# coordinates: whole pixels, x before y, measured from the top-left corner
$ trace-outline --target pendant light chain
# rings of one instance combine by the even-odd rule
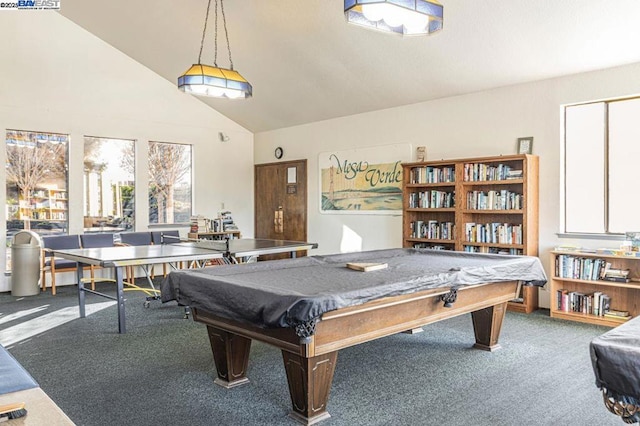
[[[202,38],[201,43],[198,60],[198,64],[201,64],[201,58],[203,50],[204,42],[205,39],[208,20],[210,7],[211,3],[211,0],[208,1],[207,9],[205,17],[205,21]]]
[[[218,67],[217,63],[218,43],[218,0],[215,0],[215,18],[214,39],[214,67]]]
[[[222,15],[225,34],[227,45],[229,59],[230,65],[230,70],[233,70],[233,63],[231,55],[230,44],[228,33],[227,29],[225,12],[224,11],[223,0],[220,0],[220,3]],[[216,22],[217,24],[217,20],[216,18]],[[217,13],[217,8],[216,11]]]

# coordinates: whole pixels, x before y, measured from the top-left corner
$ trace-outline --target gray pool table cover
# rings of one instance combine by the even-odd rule
[[[175,300],[180,304],[208,311],[220,316],[262,327],[290,327],[319,320],[323,313],[385,297],[411,293],[434,288],[457,288],[484,283],[518,280],[541,286],[546,282],[546,276],[538,257],[464,253],[423,249],[387,249],[344,254],[311,256],[299,258],[196,269],[172,271],[161,284],[161,297],[163,302]],[[346,267],[347,262],[372,262],[387,263],[389,268],[368,272],[355,271]]]
[[[606,396],[622,403],[640,406],[640,317],[637,317],[593,339],[590,344],[590,353],[597,386],[604,391]],[[634,422],[640,421],[640,413],[634,418]]]

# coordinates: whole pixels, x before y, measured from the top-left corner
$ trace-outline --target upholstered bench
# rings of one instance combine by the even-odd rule
[[[27,416],[20,418],[20,425],[73,425],[73,423],[59,407],[42,390],[37,383],[30,375],[4,347],[0,344],[0,406],[18,403],[25,403],[25,408],[27,411]]]
[[[625,423],[635,423],[640,421],[640,317],[635,317],[627,322],[593,339],[590,345],[591,358],[596,380],[596,385],[602,390],[605,405],[613,413],[620,416]]]

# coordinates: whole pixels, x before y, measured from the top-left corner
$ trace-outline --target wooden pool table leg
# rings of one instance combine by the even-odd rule
[[[225,388],[230,388],[250,382],[246,376],[251,343],[251,339],[222,330],[212,326],[207,326],[208,333],[218,377],[213,382]]]
[[[282,350],[283,357],[293,409],[289,416],[301,423],[307,425],[311,425],[330,417],[327,411],[327,404],[337,360],[337,351],[313,357],[307,358]]]
[[[488,307],[471,313],[472,317],[476,341],[473,347],[488,351],[493,351],[500,348],[498,342],[502,324],[505,314],[507,306],[507,302]]]

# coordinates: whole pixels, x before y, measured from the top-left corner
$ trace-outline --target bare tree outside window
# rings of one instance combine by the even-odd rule
[[[9,220],[22,222],[21,229],[31,229],[33,224],[36,229],[66,228],[67,216],[67,159],[68,135],[8,130],[6,137],[7,161],[6,167],[7,183],[7,202],[10,212]],[[17,228],[16,224],[12,223],[6,229]],[[53,222],[64,222],[57,224]]]
[[[190,145],[155,142],[149,142],[149,223],[188,223],[191,215],[191,188],[192,150]]]
[[[68,197],[67,193],[68,143],[68,135],[14,130],[6,130],[6,137],[6,233],[6,270],[11,271],[11,253],[9,249],[13,235],[21,229],[30,229],[40,234],[66,233],[68,228]]]

